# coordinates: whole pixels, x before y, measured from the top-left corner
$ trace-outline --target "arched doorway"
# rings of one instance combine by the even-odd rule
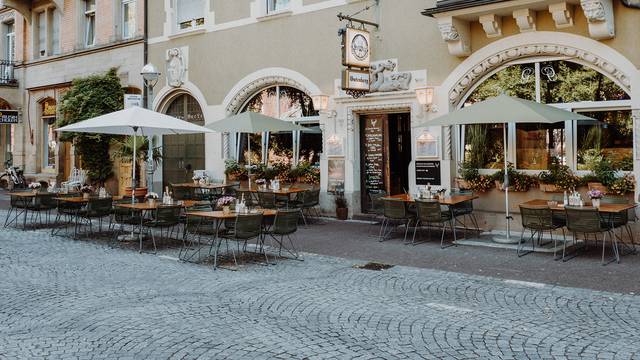
[[[190,134],[188,135],[167,135],[163,136],[163,144],[162,148],[163,156],[163,181],[165,186],[175,183],[179,183],[190,182],[193,175],[193,170],[200,170],[205,168],[205,147],[204,143],[205,139],[204,134]],[[201,107],[195,98],[188,94],[183,93],[171,99],[165,111],[166,114],[198,125],[204,125],[204,116]]]
[[[556,160],[578,172],[590,170],[592,164],[603,159],[609,160],[617,171],[633,171],[633,123],[630,96],[620,85],[601,72],[580,63],[562,59],[523,60],[505,65],[479,82],[475,88],[464,96],[458,107],[470,106],[489,97],[502,93],[548,104],[571,111],[575,111],[596,119],[601,122],[570,121],[554,124],[509,124],[507,129],[509,146],[508,159],[516,169],[528,171],[540,171],[547,170],[552,161]],[[459,156],[477,169],[497,169],[503,166],[504,156],[503,123],[487,125],[470,125],[459,128]]]

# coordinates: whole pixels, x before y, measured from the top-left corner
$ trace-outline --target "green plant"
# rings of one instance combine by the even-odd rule
[[[631,174],[626,174],[623,176],[615,179],[608,187],[609,193],[616,195],[623,195],[627,193],[635,191],[635,177]]]
[[[123,162],[130,162],[132,159],[134,151],[134,137],[130,136],[120,137],[111,139],[111,145],[115,146],[115,151],[113,153],[113,158],[118,159]],[[139,161],[148,161],[148,154],[149,142],[147,137],[137,136],[135,141],[136,163],[135,169],[136,175],[136,179],[141,179],[141,174],[139,166]],[[162,154],[159,148],[152,148],[152,157],[154,165],[156,166],[160,164],[162,159]]]
[[[480,177],[479,171],[472,161],[470,160],[466,160],[460,163],[459,164],[459,172],[460,178],[461,178],[467,182],[472,181]]]
[[[239,164],[236,160],[230,159],[225,161],[225,175],[235,177],[240,180],[246,180],[248,176],[247,169],[243,166]]]
[[[55,126],[60,127],[102,115],[122,109],[124,92],[117,73],[117,69],[113,68],[105,74],[95,75],[84,78],[78,78],[73,80],[71,88],[62,96],[60,108],[60,115]],[[88,176],[92,181],[102,184],[113,175],[112,162],[109,155],[110,140],[112,136],[96,134],[64,133],[60,137],[60,141],[73,141],[82,161],[82,165],[88,172]]]
[[[576,187],[579,181],[579,179],[571,170],[568,166],[561,164],[560,160],[556,157],[552,157],[550,167],[549,165],[549,170],[541,172],[538,176],[539,182],[554,185],[560,189],[564,190],[568,190]]]
[[[335,204],[337,209],[347,208],[348,206],[348,204],[345,198],[340,194],[335,196]]]
[[[616,179],[616,170],[612,162],[606,158],[602,157],[597,161],[593,162],[590,169],[598,180],[600,182],[607,187],[613,183]]]
[[[527,191],[532,187],[536,185],[538,181],[537,177],[526,174],[518,171],[513,168],[513,164],[509,163],[507,170],[508,178],[510,187],[513,187],[514,191],[521,192]],[[505,175],[504,168],[492,175],[492,179],[501,183],[505,182],[504,181]]]

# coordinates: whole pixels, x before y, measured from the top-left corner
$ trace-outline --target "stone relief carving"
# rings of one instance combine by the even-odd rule
[[[614,79],[616,79],[625,91],[629,92],[631,82],[629,74],[626,74],[604,59],[584,50],[568,46],[564,46],[548,44],[533,44],[516,47],[499,52],[485,59],[465,74],[460,79],[449,92],[449,100],[451,104],[457,104],[468,89],[492,70],[506,63],[522,58],[542,56],[564,56],[575,59],[595,68]]]
[[[181,49],[175,48],[171,49],[167,50],[166,62],[167,74],[167,82],[170,86],[175,87],[179,87],[183,85],[184,81],[184,77],[186,69]]]
[[[409,90],[412,77],[411,72],[400,72],[396,71],[397,67],[397,60],[393,59],[373,62],[370,67],[370,73],[371,81],[370,92],[386,92],[404,90]]]
[[[443,40],[448,42],[451,41],[458,41],[460,37],[460,35],[457,29],[453,24],[449,23],[442,23],[438,25]]]
[[[606,21],[606,13],[604,5],[601,0],[581,0],[581,5],[583,9],[585,15],[587,19],[590,23],[595,22],[602,22]]]

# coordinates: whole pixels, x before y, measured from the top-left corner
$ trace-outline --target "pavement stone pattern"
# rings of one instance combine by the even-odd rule
[[[415,359],[640,359],[640,298],[635,296],[514,281],[448,272],[399,266],[385,271],[372,271],[352,268],[356,261],[307,254],[304,262],[283,260],[271,266],[249,265],[238,271],[218,270],[202,265],[185,263],[125,249],[115,249],[101,243],[51,236],[47,230],[27,231],[5,229],[0,232],[0,359]]]

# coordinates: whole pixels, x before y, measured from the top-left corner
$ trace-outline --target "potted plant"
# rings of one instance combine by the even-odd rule
[[[152,206],[154,206],[156,202],[159,198],[159,196],[157,193],[153,192],[150,192],[145,195],[145,197],[146,201]]]
[[[568,190],[576,187],[578,183],[578,178],[576,177],[568,166],[561,164],[559,158],[553,157],[549,166],[549,170],[541,172],[538,176],[539,187],[542,192],[558,192],[564,190]]]
[[[608,193],[608,188],[616,179],[616,170],[613,163],[608,159],[602,156],[596,156],[587,164],[592,173],[590,177],[586,177],[587,186],[591,189],[598,189],[603,192]]]
[[[494,183],[490,176],[480,175],[479,170],[471,163],[473,162],[467,160],[459,164],[458,172],[460,176],[455,179],[457,187],[464,190],[471,190],[475,192],[486,192],[492,188]]]
[[[509,182],[509,191],[520,192],[525,192],[529,190],[532,186],[536,185],[537,181],[536,177],[532,176],[519,172],[514,169],[512,164],[508,164],[507,173],[508,178]],[[492,175],[493,180],[494,178],[496,189],[503,191],[505,190],[504,183],[505,174],[504,170],[501,170]]]
[[[587,197],[588,195],[591,200],[592,206],[597,209],[600,207],[600,201],[604,195],[605,194],[601,191],[597,189],[591,189],[587,192]]]
[[[624,195],[631,192],[635,191],[635,177],[631,174],[627,174],[623,176],[615,179],[608,188],[610,193],[616,195]]]
[[[335,199],[336,211],[336,215],[337,219],[342,220],[347,220],[348,216],[348,204],[342,193],[337,193]]]
[[[83,184],[80,189],[81,192],[84,199],[88,199],[94,191],[93,187],[87,184]]]
[[[148,152],[149,142],[147,137],[141,136],[137,136],[135,143],[135,149],[132,135],[126,137],[120,137],[112,140],[112,145],[114,145],[116,149],[113,154],[114,158],[119,159],[121,164],[131,164],[134,168],[136,179],[135,190],[129,185],[125,187],[125,194],[137,197],[141,197],[145,196],[148,188],[140,186],[140,180],[144,175],[141,166],[144,162],[148,160]],[[153,165],[156,166],[161,162],[162,156],[159,148],[154,148],[152,151],[152,155]],[[132,162],[133,156],[135,152],[135,161]]]
[[[229,196],[223,196],[217,200],[216,205],[217,208],[222,208],[223,213],[226,214],[230,214],[231,212],[231,207],[235,202],[235,197]]]
[[[33,193],[38,193],[42,186],[40,182],[35,181],[31,183],[30,183],[28,187],[32,190]]]
[[[266,190],[266,185],[267,183],[266,179],[262,178],[256,180],[255,183],[258,187],[258,188],[262,190]]]
[[[194,185],[198,185],[201,178],[199,175],[194,175],[192,178]]]

